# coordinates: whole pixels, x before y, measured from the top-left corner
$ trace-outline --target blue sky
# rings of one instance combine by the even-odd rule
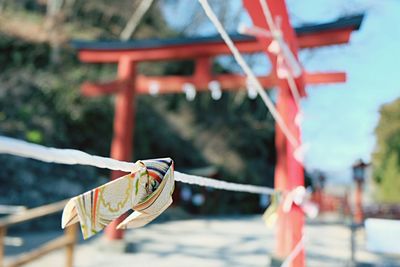
[[[345,182],[350,180],[350,165],[359,158],[369,161],[375,146],[374,129],[379,119],[379,109],[382,104],[392,101],[400,96],[400,69],[397,65],[400,61],[400,1],[390,0],[304,0],[300,1],[290,0],[287,3],[294,25],[317,22],[328,22],[344,15],[364,12],[366,15],[360,30],[353,34],[349,45],[329,47],[301,52],[300,56],[305,69],[312,71],[346,71],[348,75],[348,81],[344,84],[313,86],[307,86],[308,97],[302,100],[302,109],[305,116],[302,125],[303,141],[309,146],[305,158],[305,165],[308,170],[319,169],[327,172],[332,180]],[[165,13],[172,19],[168,21],[177,28],[192,18],[191,10],[196,10],[195,1],[179,1],[179,5],[171,4]],[[205,22],[200,31],[196,30],[197,34],[211,34],[216,32],[210,23]],[[232,2],[231,14],[235,14],[241,7],[241,1],[237,0]],[[250,24],[247,14],[242,14],[241,21]],[[231,32],[235,30],[237,23],[227,24]],[[176,14],[184,14],[178,20]],[[169,15],[175,12],[175,17]]]

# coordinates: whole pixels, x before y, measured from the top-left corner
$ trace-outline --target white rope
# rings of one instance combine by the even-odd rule
[[[243,70],[250,81],[254,85],[254,89],[256,90],[271,113],[271,114],[277,123],[288,140],[293,146],[297,147],[298,143],[295,137],[290,131],[288,127],[279,113],[276,109],[272,101],[266,93],[262,86],[248,65],[245,61],[237,48],[225,30],[221,23],[212,10],[207,0],[198,0],[202,6],[206,14],[214,25],[224,41],[231,51],[236,61],[240,66]]]
[[[86,165],[113,170],[118,170],[126,172],[132,172],[134,165],[133,163],[120,161],[114,159],[91,155],[81,151],[72,149],[63,149],[51,148],[7,137],[0,136],[0,153],[10,154],[17,156],[30,158],[51,163],[56,163],[73,165],[77,164]]]
[[[137,8],[133,13],[122,32],[121,31],[120,38],[121,40],[125,41],[129,40],[135,31],[140,22],[144,16],[150,8],[154,0],[145,0],[141,2],[140,2]]]
[[[290,89],[294,98],[296,104],[298,108],[298,110],[301,110],[300,100],[301,100],[300,94],[296,83],[294,78],[290,72],[290,70],[287,74],[286,78]]]
[[[287,62],[291,67],[296,77],[300,75],[301,75],[302,69],[298,61],[284,40],[280,29],[275,23],[271,13],[267,4],[266,0],[259,0],[260,4],[261,4],[262,10],[269,28],[270,28],[272,35],[272,36],[278,43],[280,48],[281,48]]]
[[[278,44],[282,54],[284,58],[288,65],[290,65],[291,70],[287,70],[287,79],[288,83],[296,104],[299,109],[300,107],[300,99],[301,99],[299,91],[296,84],[294,80],[293,73],[297,76],[301,75],[302,70],[300,65],[298,61],[291,50],[283,39],[282,33],[280,27],[276,26],[274,20],[267,4],[266,0],[259,0],[260,3],[269,28],[270,28],[272,35],[274,39]]]
[[[134,168],[134,164],[129,162],[119,161],[114,159],[91,155],[78,150],[68,149],[63,149],[51,148],[7,137],[0,136],[0,153],[1,153],[30,158],[46,162],[75,165],[76,164],[93,166],[113,170],[118,170],[126,172],[131,172]],[[271,188],[267,187],[232,183],[214,179],[182,173],[176,171],[174,172],[175,180],[183,183],[194,184],[202,186],[231,191],[244,192],[258,194],[272,194],[278,192]]]
[[[223,181],[204,177],[182,173],[175,171],[174,176],[175,174],[175,180],[181,182],[189,184],[194,184],[206,187],[209,187],[231,191],[244,192],[258,194],[264,194],[268,195],[273,194],[277,192],[272,188],[259,186],[240,184]]]
[[[304,246],[304,234],[302,237],[291,252],[284,261],[281,266],[282,267],[288,267],[292,261],[296,258],[299,253],[300,253]]]

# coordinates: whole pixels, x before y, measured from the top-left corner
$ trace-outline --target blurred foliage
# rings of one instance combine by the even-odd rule
[[[61,50],[62,65],[56,66],[50,64],[50,47],[47,41],[37,42],[9,33],[0,32],[0,134],[50,146],[79,149],[97,155],[108,156],[112,137],[113,107],[113,96],[93,98],[83,97],[78,90],[83,81],[102,81],[114,79],[117,66],[104,64],[98,65],[80,63],[76,58],[75,52],[64,43]],[[216,166],[218,170],[218,177],[229,181],[272,186],[275,160],[273,120],[260,99],[251,100],[246,97],[246,90],[235,93],[224,93],[219,101],[212,100],[209,93],[199,93],[194,101],[188,102],[184,95],[142,96],[137,97],[134,151],[134,159],[140,159],[169,156],[175,160],[177,169]],[[109,171],[85,166],[66,166],[39,162],[32,160],[0,154],[0,203],[24,205],[31,207],[70,197],[85,191],[107,180]],[[72,10],[63,9],[66,17],[62,26],[70,31],[67,38],[89,36],[94,26],[97,30],[95,38],[115,38],[130,16],[132,1],[121,1],[112,5],[105,1],[86,1],[76,0]],[[194,193],[199,192],[208,196],[200,212],[210,214],[259,212],[258,195],[225,192],[207,189],[193,186]],[[160,12],[160,5],[156,5],[147,13],[134,38],[165,37],[177,36],[167,26]],[[139,73],[155,75],[170,74],[187,75],[193,73],[193,62],[189,61],[140,63]],[[37,22],[42,24],[45,8],[41,1],[26,0],[14,2],[8,1],[4,8],[9,15],[15,12],[35,14]],[[229,72],[215,62],[214,70],[218,72]]]
[[[9,21],[16,17],[22,24],[27,21],[31,25],[26,25],[27,28],[32,27],[32,24],[39,24],[41,29],[45,29],[46,16],[48,13],[47,3],[51,1],[56,2],[57,6],[61,6],[60,10],[57,15],[58,22],[62,24],[60,33],[67,36],[66,42],[71,38],[80,38],[89,39],[93,38],[102,39],[113,39],[117,38],[141,0],[125,0],[115,1],[111,4],[105,0],[0,0],[0,17],[6,17]],[[160,9],[162,5],[157,3],[147,12],[141,21],[140,28],[135,34],[135,38],[160,37],[176,35],[176,33],[170,29],[161,15]],[[1,22],[6,23],[6,21]]]
[[[380,119],[377,127],[375,131],[377,139],[377,147],[373,156],[374,177],[378,185],[378,197],[381,202],[390,203],[400,203],[400,122],[400,99],[398,99],[393,102],[383,106],[380,111]]]

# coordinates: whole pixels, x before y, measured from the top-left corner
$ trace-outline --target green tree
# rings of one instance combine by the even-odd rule
[[[381,108],[380,112],[381,118],[375,131],[377,138],[377,146],[373,156],[374,176],[378,186],[378,199],[383,202],[392,203],[396,203],[400,202],[400,98],[393,102],[385,105]]]

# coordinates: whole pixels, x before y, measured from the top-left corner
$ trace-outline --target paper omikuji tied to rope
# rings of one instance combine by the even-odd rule
[[[64,209],[62,217],[62,226],[63,228],[79,221],[84,239],[91,237],[106,227],[112,221],[131,209],[135,211],[116,227],[119,228],[135,228],[144,226],[156,218],[172,204],[172,195],[174,188],[174,167],[172,159],[168,158],[163,159],[147,160],[139,161],[135,163],[132,173],[119,178],[92,190],[75,197],[68,202]]]

